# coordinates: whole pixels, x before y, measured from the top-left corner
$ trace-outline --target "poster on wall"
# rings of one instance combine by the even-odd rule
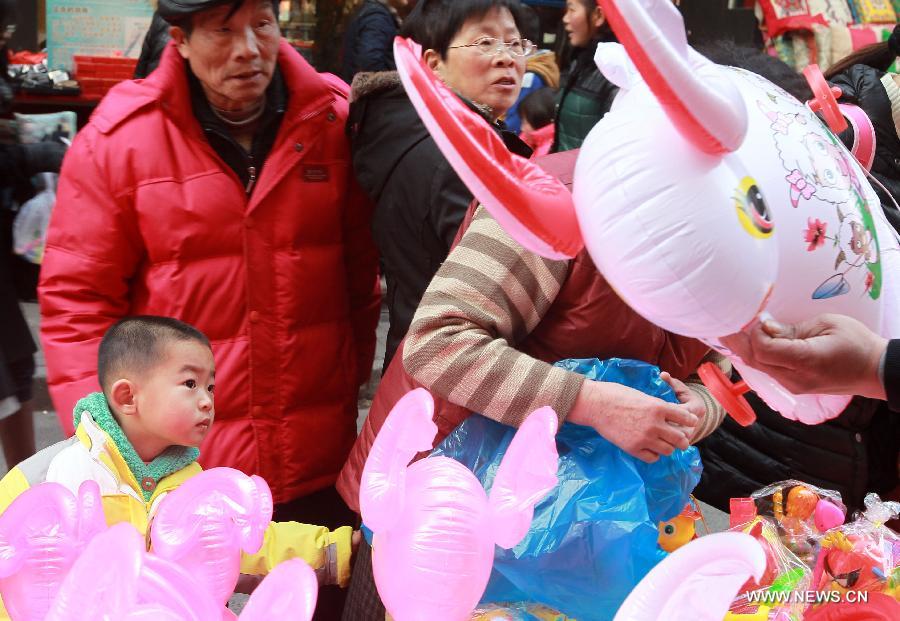
[[[73,70],[72,55],[115,56],[137,58],[140,53],[144,36],[149,27],[153,12],[150,0],[46,0],[48,65],[52,69]]]

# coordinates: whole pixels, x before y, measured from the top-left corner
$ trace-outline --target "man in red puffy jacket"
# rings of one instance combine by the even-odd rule
[[[349,144],[343,129],[348,108],[346,84],[332,76],[319,74],[281,38],[272,0],[159,0],[159,13],[172,25],[171,38],[158,67],[147,79],[122,83],[107,95],[76,139],[64,163],[41,276],[42,337],[51,391],[62,425],[72,433],[72,409],[78,398],[98,388],[94,365],[101,336],[119,317],[142,314],[171,316],[193,324],[211,338],[217,364],[216,425],[200,448],[203,466],[228,466],[263,476],[272,488],[278,520],[294,519],[333,526],[346,521],[332,486],[355,438],[358,388],[371,374],[379,303],[376,252],[370,238],[370,203],[352,179]]]

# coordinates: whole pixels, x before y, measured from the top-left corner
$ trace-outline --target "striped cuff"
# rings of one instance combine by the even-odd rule
[[[705,385],[698,383],[692,383],[688,382],[686,386],[702,399],[706,409],[706,414],[700,421],[690,440],[691,444],[696,443],[713,433],[722,423],[726,415],[726,412],[722,405],[714,398]]]

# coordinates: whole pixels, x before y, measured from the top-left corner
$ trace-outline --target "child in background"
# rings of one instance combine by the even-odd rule
[[[521,120],[521,131],[520,138],[534,150],[532,158],[547,154],[550,150],[553,143],[555,132],[554,120],[556,95],[554,89],[547,87],[533,92],[526,96],[519,105],[519,113]]]
[[[200,445],[214,422],[213,396],[215,368],[212,350],[207,337],[193,327],[172,318],[138,316],[120,320],[107,331],[99,347],[98,376],[103,392],[92,393],[79,401],[74,411],[76,435],[45,449],[13,468],[0,482],[0,512],[5,511],[14,499],[31,487],[50,480],[61,484],[76,495],[81,482],[92,480],[98,484],[108,525],[128,521],[145,537],[161,500],[171,491],[203,470],[197,463]],[[242,556],[241,573],[264,576],[282,561],[299,556],[315,569],[321,583],[346,586],[350,572],[351,540],[359,536],[348,526],[335,530],[294,522],[270,523],[259,553]],[[8,617],[0,605],[0,620]]]

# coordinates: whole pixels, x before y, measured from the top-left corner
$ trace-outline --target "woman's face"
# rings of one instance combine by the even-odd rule
[[[589,12],[581,0],[567,0],[563,21],[564,26],[572,46],[577,47],[586,47],[597,32],[603,21],[602,12],[596,7]]]
[[[448,87],[454,90],[470,101],[490,107],[495,119],[505,114],[518,98],[527,59],[523,56],[515,56],[506,47],[495,55],[483,54],[477,46],[462,47],[490,38],[509,43],[520,39],[520,35],[512,15],[507,8],[494,8],[482,17],[467,20],[451,41],[446,57],[442,59],[436,50],[426,50],[425,59],[431,68],[439,74]]]

